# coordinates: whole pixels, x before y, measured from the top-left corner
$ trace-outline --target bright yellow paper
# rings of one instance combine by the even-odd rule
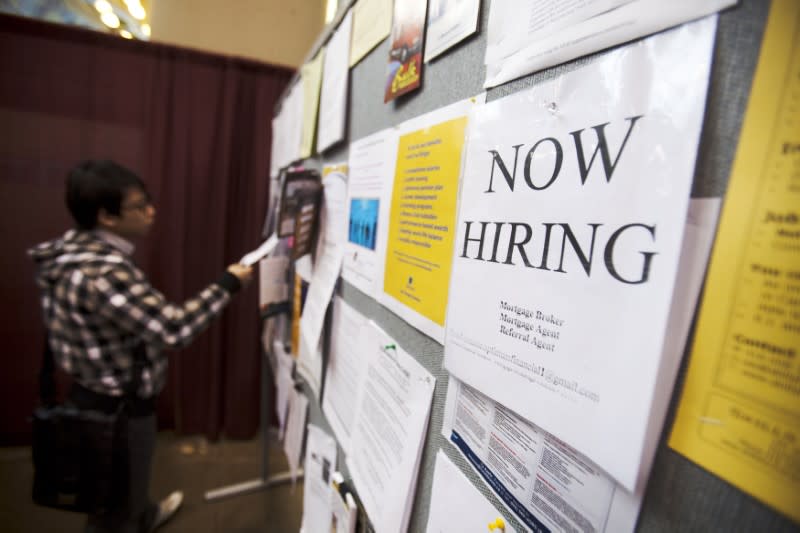
[[[393,7],[393,0],[358,0],[353,9],[353,21],[349,62],[350,67],[354,66],[378,44],[389,35],[391,30]]]
[[[710,471],[800,522],[800,2],[793,0],[775,0],[772,5],[709,272],[686,382],[670,441],[671,447]]]
[[[303,92],[304,96],[302,133],[300,155],[303,159],[311,156],[313,150],[316,132],[317,117],[319,105],[323,61],[325,50],[323,47],[313,59],[301,67],[301,78],[303,85]]]
[[[302,278],[299,274],[295,273],[294,278],[292,304],[291,336],[290,340],[291,354],[294,358],[298,358],[299,352],[300,326],[300,321],[302,309]]]
[[[398,145],[397,159],[392,199],[384,282],[384,292],[438,325],[444,326],[452,258],[460,166],[467,118],[461,117],[401,136]]]

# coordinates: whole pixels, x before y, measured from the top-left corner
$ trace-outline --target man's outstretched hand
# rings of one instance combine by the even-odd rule
[[[247,266],[237,263],[228,266],[227,271],[237,277],[243,287],[247,285],[252,280],[253,274],[253,267]]]

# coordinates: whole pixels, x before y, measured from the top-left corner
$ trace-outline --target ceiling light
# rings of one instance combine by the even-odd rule
[[[333,19],[337,11],[338,5],[338,0],[327,0],[326,5],[325,24],[330,23]]]
[[[146,12],[140,1],[136,0],[125,0],[126,7],[133,17],[139,20],[144,20],[146,16]]]
[[[134,37],[133,36],[128,30],[122,29],[119,33],[121,37],[125,38],[126,39],[131,39]]]
[[[144,8],[139,4],[135,5],[128,6],[129,11],[133,17],[139,20],[144,20],[146,16],[146,12]]]
[[[145,23],[142,23],[140,27],[141,31],[145,36],[149,38],[151,35],[151,28],[149,24]]]
[[[102,13],[101,18],[102,22],[106,25],[111,28],[118,28],[120,25],[120,20],[114,13],[108,12],[106,13]]]
[[[94,5],[95,9],[102,14],[108,13],[112,13],[113,9],[110,3],[106,0],[95,0]]]

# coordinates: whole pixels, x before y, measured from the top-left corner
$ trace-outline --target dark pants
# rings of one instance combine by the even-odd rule
[[[130,406],[127,425],[128,491],[128,497],[119,507],[103,514],[89,515],[85,531],[89,533],[145,533],[151,530],[158,508],[149,498],[149,488],[151,467],[156,438],[156,418],[154,412],[154,399],[138,399]],[[82,409],[96,409],[113,413],[120,399],[99,395],[76,384],[70,392],[70,401]]]

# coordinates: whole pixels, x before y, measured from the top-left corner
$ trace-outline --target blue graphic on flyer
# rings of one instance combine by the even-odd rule
[[[351,200],[350,210],[349,235],[348,241],[374,251],[376,246],[376,240],[378,225],[379,203],[379,199],[365,198],[355,198]]]

